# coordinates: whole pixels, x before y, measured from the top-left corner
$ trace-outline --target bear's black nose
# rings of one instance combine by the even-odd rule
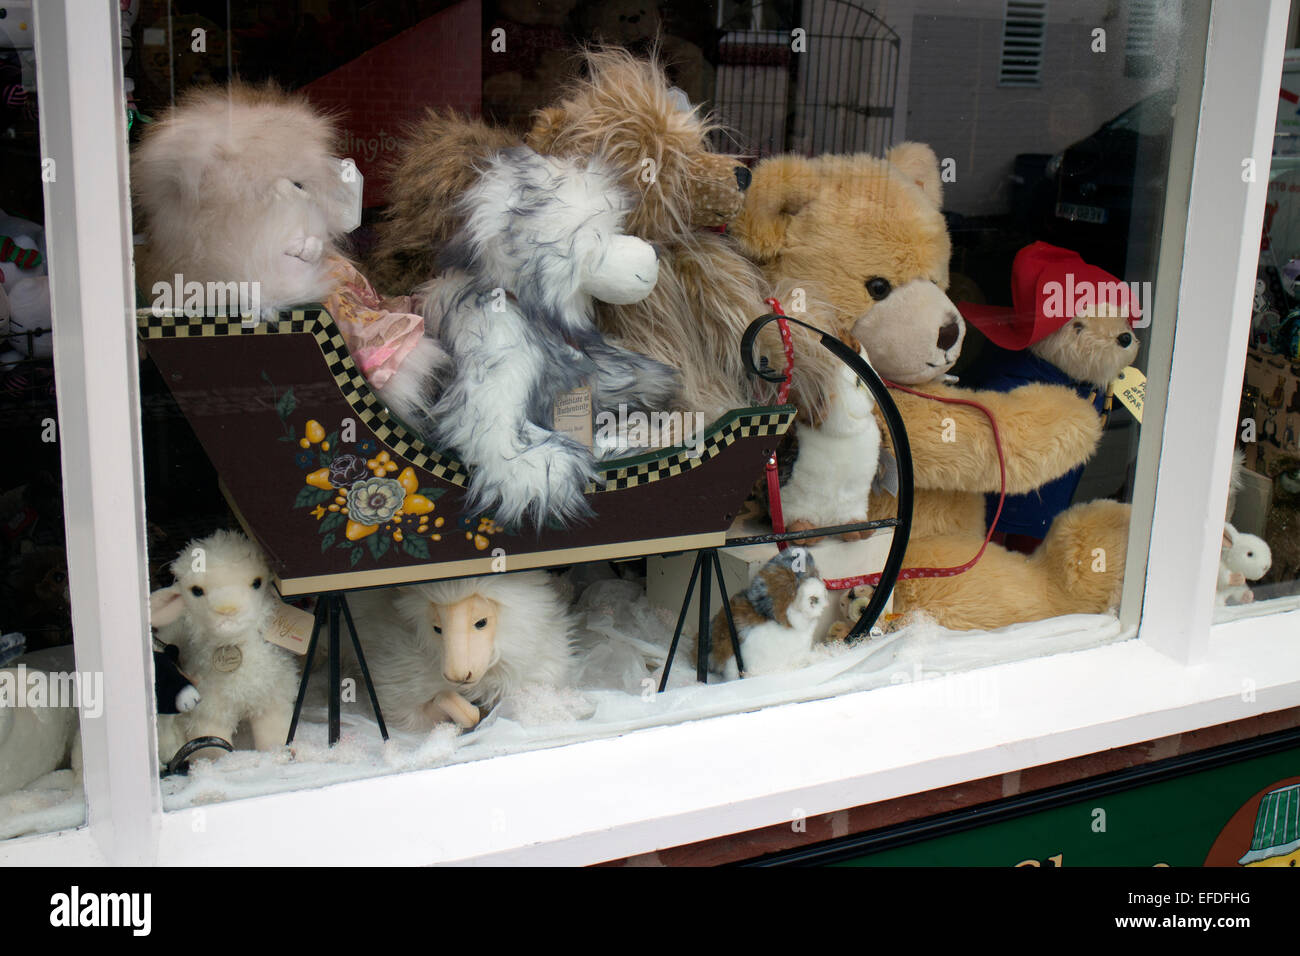
[[[1117,339],[1118,344],[1123,348],[1127,348],[1132,343],[1133,339],[1131,333],[1126,332],[1119,335]]]
[[[734,168],[734,174],[739,187],[742,191],[746,190],[750,185],[752,181],[752,173],[747,167],[739,166]]]
[[[955,320],[951,320],[939,330],[937,341],[938,348],[945,352],[957,343],[959,335],[959,326]]]

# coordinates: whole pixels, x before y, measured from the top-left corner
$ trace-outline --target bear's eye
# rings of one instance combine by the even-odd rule
[[[192,586],[190,590],[192,594],[196,597],[200,597],[204,595],[204,591],[202,587],[196,586]]]
[[[1084,328],[1084,324],[1081,322],[1075,322],[1073,325],[1074,331],[1078,334],[1082,332]]]
[[[262,584],[262,580],[261,577],[258,577],[253,580],[251,587],[255,590],[259,590]]]
[[[437,625],[433,625],[433,630],[435,633],[441,635],[442,631],[441,627]]]
[[[477,620],[475,623],[475,628],[481,630],[486,627],[488,623],[486,618]]]
[[[892,285],[886,278],[876,276],[865,280],[865,287],[871,297],[876,301],[881,301],[889,295],[892,290]]]

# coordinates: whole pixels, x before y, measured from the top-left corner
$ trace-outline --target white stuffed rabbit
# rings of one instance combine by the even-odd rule
[[[1271,567],[1272,557],[1268,544],[1258,536],[1240,532],[1229,522],[1224,527],[1215,603],[1220,606],[1251,603],[1255,598],[1246,582],[1261,579]]]

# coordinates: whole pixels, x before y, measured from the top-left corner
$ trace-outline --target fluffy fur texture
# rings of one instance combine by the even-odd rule
[[[1105,311],[1101,314],[1081,314],[1060,329],[1029,347],[1033,353],[1058,368],[1075,381],[1090,384],[1104,390],[1114,383],[1121,370],[1132,363],[1140,348],[1138,338],[1132,333],[1127,318],[1116,312]]]
[[[1003,439],[1009,495],[1031,491],[1084,463],[1094,451],[1101,435],[1101,421],[1089,403],[1063,386],[1029,385],[1009,393],[960,389],[930,381],[948,371],[963,341],[964,324],[945,294],[951,248],[941,214],[940,170],[930,147],[912,143],[896,146],[885,159],[869,156],[775,157],[757,165],[745,209],[732,231],[772,280],[801,285],[824,296],[837,317],[834,333],[865,346],[879,374],[892,381],[928,382],[920,390],[932,395],[978,401],[993,412]],[[895,390],[891,393],[907,430],[915,467],[914,539],[961,533],[975,537],[959,564],[975,553],[985,531],[983,493],[999,491],[999,467],[991,429],[982,411],[968,405],[944,404]],[[891,515],[896,507],[892,495],[872,495],[869,511],[872,518]],[[962,587],[963,576],[944,579],[953,588]]]
[[[1104,613],[1118,607],[1123,582],[1130,511],[1128,504],[1101,500],[1076,504],[1055,519],[1043,544],[1030,556],[991,546],[972,569],[954,578],[919,578],[899,581],[895,590],[895,612],[924,609],[945,627],[956,629],[989,629],[1071,613]],[[953,566],[969,560],[980,541],[965,535],[945,535],[913,540],[907,549],[903,566]]]
[[[739,350],[740,335],[753,319],[770,311],[763,299],[774,294],[789,306],[795,284],[772,286],[727,236],[702,228],[724,224],[738,212],[751,174],[736,158],[713,153],[706,140],[715,126],[696,110],[686,110],[658,64],[616,48],[588,51],[585,56],[586,75],[570,84],[560,104],[540,112],[526,142],[542,154],[601,158],[639,198],[628,218],[629,232],[660,247],[660,279],[653,294],[641,303],[600,308],[601,329],[635,351],[682,369],[681,409],[714,418],[729,409],[747,404],[757,386],[746,377]],[[796,356],[792,397],[803,415],[820,420],[835,362],[810,335],[794,331]],[[759,350],[773,368],[785,367],[778,331],[772,324],[760,339]],[[827,323],[810,301],[806,318],[815,324]],[[759,388],[763,400],[771,400],[776,390],[765,385]]]
[[[994,414],[1003,441],[1008,494],[1030,492],[1087,461],[1101,437],[1101,421],[1089,403],[1064,386],[1030,385],[1005,393],[954,388],[934,381],[949,370],[962,345],[965,325],[945,294],[951,248],[941,214],[941,182],[937,157],[927,146],[909,143],[893,148],[885,159],[867,156],[775,157],[758,165],[744,212],[734,225],[734,234],[774,281],[798,282],[824,296],[837,316],[836,334],[865,346],[882,377],[901,383],[924,383],[921,392],[982,403]],[[992,627],[1074,611],[1106,610],[1118,596],[1128,517],[1127,506],[1098,501],[1096,508],[1064,512],[1043,547],[1030,560],[991,544],[975,568],[960,575],[898,582],[899,608],[924,608],[950,628]],[[985,534],[983,493],[999,491],[998,457],[989,422],[977,407],[941,403],[895,390],[892,395],[905,425],[914,462],[915,497],[912,536],[904,566],[945,567],[966,563],[978,550]],[[1108,572],[1081,576],[1076,564],[1093,546],[1106,548]],[[886,517],[897,509],[892,495],[871,495],[869,516]]]
[[[758,164],[744,210],[732,228],[744,248],[773,278],[799,279],[821,292],[833,310],[836,334],[851,336],[867,348],[881,377],[904,384],[928,382],[947,372],[959,356],[965,332],[964,320],[944,292],[948,285],[951,244],[940,209],[941,197],[937,159],[927,146],[907,142],[894,148],[884,160],[864,155],[817,157],[777,156]]]
[[[262,551],[240,532],[223,530],[189,543],[169,567],[176,583],[151,596],[153,621],[163,642],[178,646],[185,669],[202,698],[189,712],[159,722],[174,721],[184,740],[210,735],[231,741],[240,723],[249,721],[256,750],[272,750],[285,744],[298,685],[298,668],[294,654],[264,639],[280,602],[272,585],[271,572]]]
[[[556,397],[586,381],[592,385],[593,410],[658,408],[670,400],[678,385],[672,369],[607,342],[594,326],[593,301],[629,303],[645,298],[654,287],[658,272],[656,251],[648,243],[622,233],[630,202],[611,172],[594,160],[586,167],[541,156],[520,146],[494,156],[460,203],[464,224],[445,251],[451,270],[422,290],[427,325],[437,327],[440,346],[446,352],[445,373],[432,376],[423,387],[411,387],[411,376],[424,373],[418,364],[393,375],[401,395],[425,393],[426,402],[396,407],[397,413],[440,445],[454,449],[472,468],[468,511],[492,510],[497,521],[509,527],[528,519],[538,526],[551,519],[568,522],[592,513],[583,493],[595,470],[591,451],[552,428]],[[418,405],[432,409],[423,421]]]
[[[1216,604],[1221,605],[1249,603],[1255,598],[1246,582],[1258,580],[1266,575],[1272,565],[1272,556],[1268,544],[1257,536],[1239,531],[1230,523],[1226,523],[1224,528],[1216,590]]]
[[[827,594],[810,552],[800,546],[781,551],[759,570],[747,588],[731,597],[729,603],[744,659],[746,675],[770,673],[798,665],[813,647],[815,633],[827,600]],[[720,610],[712,621],[710,669],[734,680],[739,674],[724,611]]]
[[[171,284],[177,273],[187,282],[258,282],[262,312],[322,300],[332,287],[326,260],[344,229],[345,186],[332,151],[336,137],[332,122],[301,97],[289,95],[271,85],[253,86],[235,82],[228,86],[195,88],[145,132],[132,157],[131,184],[138,214],[137,229],[145,234],[146,244],[136,249],[137,284],[149,296],[156,282]]]
[[[576,621],[545,572],[522,572],[362,592],[348,598],[386,719],[407,730],[426,730],[445,719],[433,701],[445,692],[460,695],[487,710],[530,683],[563,687],[571,680],[571,639]],[[443,641],[433,628],[441,625],[442,610],[478,595],[496,606],[496,627],[489,667],[469,685],[444,676],[445,655]]]
[[[0,796],[23,788],[65,764],[71,750],[75,770],[80,770],[78,711],[74,706],[27,706],[25,701],[19,700],[12,705],[0,706]],[[28,679],[34,671],[54,671],[19,659],[24,669],[8,668],[0,672],[15,687],[26,691]]]
[[[368,276],[377,290],[391,294],[407,294],[437,274],[437,259],[443,247],[461,227],[460,200],[478,178],[483,161],[500,151],[523,144],[516,134],[452,112],[429,110],[422,121],[408,130],[389,175],[388,202],[384,217],[375,227],[376,241],[368,259]]]
[[[874,416],[875,403],[872,394],[847,365],[840,365],[834,390],[830,395],[825,418],[818,426],[802,425],[798,429],[798,452],[790,479],[782,488],[781,501],[784,515],[788,515],[787,530],[795,531],[867,520],[867,503],[879,460],[881,433]],[[871,532],[850,532],[843,537],[852,540],[866,536]],[[804,544],[810,545],[821,539],[802,539]]]

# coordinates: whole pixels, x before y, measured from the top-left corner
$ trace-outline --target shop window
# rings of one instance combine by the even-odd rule
[[[204,806],[461,763],[767,708],[970,673],[976,708],[998,709],[980,675],[993,666],[1135,638],[1163,420],[1142,407],[1143,386],[1164,397],[1179,275],[1165,229],[1178,227],[1196,125],[1206,6],[1162,3],[1141,48],[1158,66],[1135,72],[1121,43],[1108,55],[1092,41],[1108,10],[1012,0],[957,5],[826,3],[377,3],[366,15],[333,0],[231,6],[141,0],[124,6],[126,118],[132,155],[133,255],[150,600],[159,684],[155,793],[165,813],[190,812],[198,834]],[[41,827],[74,826],[85,814],[72,765]],[[775,309],[793,319],[788,356],[775,323],[760,333],[752,371],[739,356],[744,328]],[[29,429],[15,488],[39,483],[41,454]],[[893,405],[910,449],[913,508],[906,516],[907,460],[880,407]],[[886,401],[854,378],[854,352],[890,385]],[[797,322],[830,331],[850,358],[837,357]],[[2,799],[37,800],[27,783]],[[1272,262],[1286,296],[1286,261]]]
[[[1251,309],[1251,325],[1235,440],[1236,444],[1220,559],[1216,604],[1219,619],[1230,619],[1294,603],[1300,588],[1300,336],[1300,299],[1294,282],[1300,271],[1300,243],[1297,232],[1300,210],[1300,108],[1300,60],[1289,54],[1281,78],[1264,225]]]

